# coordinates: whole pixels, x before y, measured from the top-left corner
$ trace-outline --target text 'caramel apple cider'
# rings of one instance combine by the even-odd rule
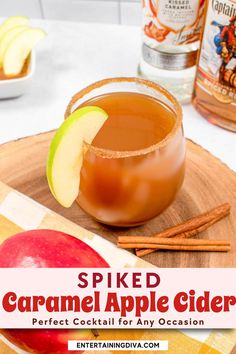
[[[185,148],[182,126],[182,113],[180,105],[172,95],[156,84],[145,80],[134,78],[118,78],[103,80],[88,87],[75,95],[69,104],[65,115],[66,119],[73,112],[82,107],[93,106],[101,108],[107,113],[108,117],[90,145],[85,143],[83,161],[80,173],[80,183],[77,201],[80,207],[95,219],[105,224],[117,226],[132,226],[142,224],[158,215],[171,204],[182,184],[184,176]]]

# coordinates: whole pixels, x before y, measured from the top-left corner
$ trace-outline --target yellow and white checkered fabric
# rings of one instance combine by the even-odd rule
[[[88,231],[46,208],[27,197],[0,182],[0,242],[4,241],[7,237],[24,230],[35,229],[56,229],[73,235],[81,239],[100,253],[108,262],[112,267],[153,267],[153,266],[124,250],[119,249],[113,244],[99,236]],[[155,339],[167,339],[169,342],[169,349],[168,353],[175,354],[236,354],[236,350],[233,349],[236,343],[236,330],[190,330],[186,331],[174,330],[102,330],[98,339],[114,339],[132,340],[144,339],[148,340]],[[9,354],[24,353],[0,337],[0,354]],[[132,353],[129,350],[121,353]],[[148,352],[142,352],[147,354]]]

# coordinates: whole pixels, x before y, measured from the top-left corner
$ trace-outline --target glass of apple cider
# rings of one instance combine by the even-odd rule
[[[84,159],[81,171],[80,189],[77,201],[80,207],[98,221],[110,225],[126,227],[142,224],[158,215],[172,203],[183,182],[185,167],[185,140],[183,135],[181,106],[169,92],[153,82],[137,78],[112,78],[97,82],[74,95],[67,108],[65,118],[78,108],[84,106],[97,106],[105,110],[110,115],[90,145],[85,143]]]

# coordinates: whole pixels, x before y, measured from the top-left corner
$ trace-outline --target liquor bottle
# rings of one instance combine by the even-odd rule
[[[193,99],[193,104],[200,113],[211,122],[226,129],[236,132],[236,0],[211,0],[208,3],[205,19],[205,24],[203,33],[202,42],[198,63]]]
[[[196,71],[196,63],[199,46],[200,32],[202,26],[204,10],[204,0],[142,0],[143,12],[143,34],[142,55],[138,70],[139,75],[157,82],[168,89],[173,94],[182,102],[190,101],[192,94],[194,79]]]

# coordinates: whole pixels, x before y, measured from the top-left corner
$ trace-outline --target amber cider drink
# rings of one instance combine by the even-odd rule
[[[109,117],[91,144],[99,148],[117,151],[133,151],[149,147],[163,140],[171,131],[175,123],[175,113],[164,104],[154,98],[143,94],[128,92],[120,92],[118,93],[111,93],[98,96],[84,103],[84,105],[97,106],[103,109],[107,112]]]
[[[81,172],[80,189],[77,201],[82,209],[99,221],[106,224],[118,226],[132,226],[144,223],[159,214],[170,205],[183,182],[184,174],[185,146],[181,125],[177,119],[177,114],[171,106],[157,98],[144,93],[124,91],[118,92],[104,92],[86,100],[78,106],[97,106],[105,110],[108,114],[108,118],[94,139],[91,145],[87,147]]]

